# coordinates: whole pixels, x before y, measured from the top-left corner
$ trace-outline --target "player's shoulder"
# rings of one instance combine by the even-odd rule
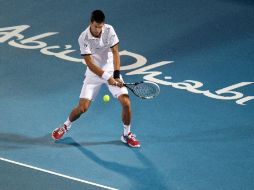
[[[88,39],[88,33],[89,27],[87,27],[80,35],[78,39],[79,41],[82,40],[83,41]]]
[[[113,29],[113,26],[109,24],[104,24],[105,29]]]
[[[112,25],[108,24],[104,24],[104,30],[106,34],[111,34],[109,35],[115,34],[115,31]]]

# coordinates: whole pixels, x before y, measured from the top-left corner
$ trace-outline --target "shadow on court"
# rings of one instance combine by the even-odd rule
[[[96,158],[92,153],[88,155],[89,151],[83,147],[89,146],[110,145],[123,146],[123,143],[119,140],[102,141],[92,142],[77,142],[71,137],[66,137],[57,141],[52,141],[51,134],[47,134],[41,137],[31,137],[24,135],[9,133],[0,133],[0,150],[7,150],[27,148],[31,148],[31,146],[43,146],[55,148],[66,148],[72,146],[77,148],[85,155],[91,158]],[[155,141],[158,143],[164,143],[187,142],[226,142],[243,140],[250,139],[254,139],[254,130],[253,126],[249,125],[239,126],[226,127],[212,130],[199,131],[183,134],[168,136],[163,137],[163,136],[158,137],[158,136],[149,135],[149,139],[157,140]],[[138,149],[132,149],[137,154],[137,158],[139,155]],[[145,158],[140,160],[146,161],[145,164],[147,161]],[[149,140],[145,141],[149,144]],[[96,162],[100,159],[95,159]]]
[[[167,189],[164,182],[162,177],[158,172],[156,168],[150,160],[148,159],[139,151],[141,149],[135,149],[131,148],[139,160],[144,166],[143,168],[139,168],[125,165],[124,164],[110,161],[103,160],[103,159],[99,157],[94,153],[86,148],[85,149],[86,143],[80,143],[76,142],[73,138],[69,137],[63,139],[56,142],[58,144],[66,145],[68,146],[72,146],[76,148],[85,156],[101,166],[107,169],[115,172],[129,179],[132,186],[138,189],[150,189],[148,188],[155,189]],[[118,141],[110,141],[108,142],[100,142],[92,145],[107,144],[123,145],[122,142]],[[146,183],[142,183],[143,180]]]
[[[51,137],[51,134],[47,134],[41,137],[31,137],[24,135],[9,133],[0,133],[0,151],[6,151],[16,149],[25,149],[40,146],[38,147],[67,148],[72,147],[80,151],[82,155],[104,168],[112,171],[128,179],[134,188],[135,187],[140,190],[151,189],[167,189],[169,182],[165,180],[156,167],[142,152],[142,149],[130,149],[142,164],[142,167],[136,167],[125,165],[124,163],[120,163],[116,161],[108,161],[98,156],[92,151],[87,148],[91,146],[109,145],[118,146],[124,146],[120,140],[101,141],[93,142],[77,142],[71,137],[67,137],[54,142]],[[199,131],[183,134],[162,137],[152,136],[148,139],[153,139],[158,143],[168,144],[172,143],[195,142],[211,143],[240,141],[254,138],[254,129],[250,124],[245,126],[231,127],[202,131]],[[148,140],[145,142],[149,144]]]
[[[151,161],[144,156],[138,149],[131,149],[133,151],[144,167],[140,168],[133,167],[125,165],[121,163],[113,162],[104,160],[91,151],[84,147],[92,146],[105,145],[117,145],[124,146],[120,140],[107,141],[93,142],[83,142],[77,143],[73,138],[69,137],[64,138],[54,142],[51,137],[51,134],[47,134],[41,137],[33,138],[28,136],[15,134],[5,133],[0,133],[0,142],[4,142],[0,144],[0,150],[6,150],[21,149],[30,148],[34,146],[45,146],[55,148],[65,148],[72,147],[76,148],[85,156],[101,166],[107,169],[115,172],[129,179],[132,185],[138,189],[148,189],[149,187],[153,187],[159,189],[166,189],[165,183],[163,183],[163,179],[161,175],[159,175],[157,170]],[[143,180],[146,183],[142,183]]]
[[[72,146],[72,141],[70,137],[67,137],[63,139],[56,141],[56,143],[53,139],[52,141],[51,134],[47,134],[41,137],[31,137],[24,135],[15,134],[11,133],[0,133],[0,142],[1,142],[0,146],[0,150],[23,149],[21,148],[31,148],[31,146],[45,146],[54,148],[56,147],[61,148],[70,147],[71,144]],[[110,141],[90,142],[82,142],[81,145],[87,146],[106,145],[122,145],[121,141],[119,140],[112,140]]]

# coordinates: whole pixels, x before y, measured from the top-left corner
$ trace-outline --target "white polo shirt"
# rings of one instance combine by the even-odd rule
[[[93,55],[94,63],[105,71],[109,72],[113,72],[114,70],[113,59],[113,55],[111,50],[111,46],[112,47],[118,43],[119,43],[119,40],[112,26],[108,24],[104,24],[100,38],[97,38],[92,35],[90,31],[90,26],[87,27],[85,31],[83,31],[79,37],[78,41],[79,43],[81,54],[83,56],[89,54]],[[86,76],[92,76],[97,75],[94,73],[87,67],[86,74]]]

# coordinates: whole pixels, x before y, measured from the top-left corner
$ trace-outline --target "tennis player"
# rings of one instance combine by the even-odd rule
[[[91,103],[97,95],[102,85],[106,84],[113,97],[118,99],[122,106],[122,111],[123,133],[121,136],[121,141],[132,147],[140,147],[140,143],[130,129],[131,127],[131,103],[128,94],[127,88],[123,86],[123,80],[120,71],[120,57],[118,48],[119,40],[112,26],[105,23],[105,14],[100,10],[95,10],[91,13],[90,24],[81,34],[78,40],[80,48],[81,54],[83,56],[87,66],[83,86],[81,90],[79,103],[72,111],[63,125],[53,131],[52,134],[53,139],[57,140],[63,137],[64,134],[70,129],[72,122],[78,119],[81,115],[87,111]]]

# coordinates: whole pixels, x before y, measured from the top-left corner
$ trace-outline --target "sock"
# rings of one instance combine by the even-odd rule
[[[65,120],[64,125],[68,126],[67,127],[67,129],[68,131],[71,127],[72,122],[69,120],[69,116],[66,121]]]
[[[127,136],[129,134],[131,125],[124,125],[123,123],[124,131],[124,136]]]

